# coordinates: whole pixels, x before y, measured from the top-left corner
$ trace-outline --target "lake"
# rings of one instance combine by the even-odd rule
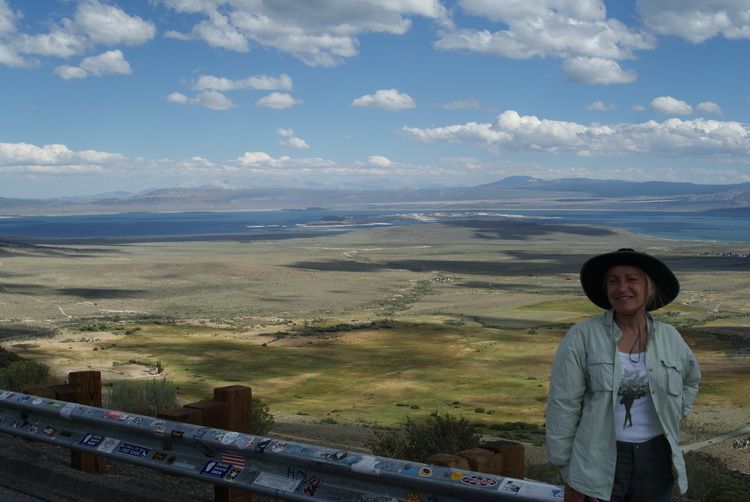
[[[0,218],[0,238],[60,239],[181,237],[233,235],[259,238],[263,236],[291,237],[312,233],[344,232],[376,225],[406,225],[466,217],[526,219],[542,223],[581,224],[621,228],[642,235],[667,239],[730,242],[750,242],[750,208],[716,212],[613,211],[524,210],[516,211],[454,211],[449,212],[425,210],[409,213],[407,218],[392,218],[398,211],[337,211],[321,209],[301,210],[229,212],[133,213],[94,215],[44,216]],[[349,217],[354,223],[343,225],[342,217]]]

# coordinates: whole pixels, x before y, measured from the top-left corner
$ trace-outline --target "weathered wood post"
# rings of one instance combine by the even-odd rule
[[[252,430],[252,395],[251,388],[245,386],[235,385],[214,389],[214,400],[227,404],[228,411],[224,417],[223,424],[220,428],[232,431],[250,434]],[[214,485],[215,502],[252,502],[252,495],[246,491],[242,491],[222,486]]]
[[[68,379],[69,385],[54,386],[55,398],[80,404],[102,408],[101,372],[96,371],[69,372]],[[103,457],[80,451],[71,450],[71,467],[86,473],[101,474],[105,472],[105,462]]]
[[[469,470],[518,479],[524,479],[525,473],[525,448],[523,444],[516,442],[504,440],[481,443],[478,447],[459,452],[455,455],[449,454],[437,454],[425,459],[430,464]]]
[[[249,434],[252,432],[252,393],[250,387],[235,385],[214,389],[214,399],[187,404],[183,407],[167,412],[160,413],[159,417],[171,420],[196,424]],[[252,502],[252,495],[247,492],[222,486],[214,485],[215,502]]]

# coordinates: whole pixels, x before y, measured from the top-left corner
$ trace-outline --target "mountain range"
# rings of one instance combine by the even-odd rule
[[[136,194],[118,192],[85,198],[31,199],[0,198],[0,216],[14,216],[142,212],[227,211],[324,208],[393,209],[531,209],[535,208],[584,209],[607,209],[693,211],[750,211],[750,184],[715,185],[657,181],[641,182],[571,178],[548,180],[524,176],[512,176],[492,183],[468,187],[449,187],[422,189],[403,188],[388,190],[309,188],[254,188],[234,189],[215,184],[154,189]]]

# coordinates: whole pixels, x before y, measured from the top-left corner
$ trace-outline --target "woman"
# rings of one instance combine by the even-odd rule
[[[548,461],[560,468],[565,485],[565,501],[606,501],[671,502],[673,483],[678,483],[681,494],[687,490],[685,466],[679,446],[680,423],[690,412],[698,390],[700,372],[694,355],[677,331],[670,325],[654,320],[649,313],[670,303],[679,294],[679,282],[667,266],[652,256],[628,248],[592,257],[581,267],[580,280],[587,298],[607,312],[572,326],[558,347],[552,370],[546,420]]]

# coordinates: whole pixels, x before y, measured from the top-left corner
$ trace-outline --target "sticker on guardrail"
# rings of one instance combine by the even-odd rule
[[[261,472],[256,478],[253,483],[260,486],[287,492],[294,492],[300,484],[300,481],[277,475],[265,472]]]

